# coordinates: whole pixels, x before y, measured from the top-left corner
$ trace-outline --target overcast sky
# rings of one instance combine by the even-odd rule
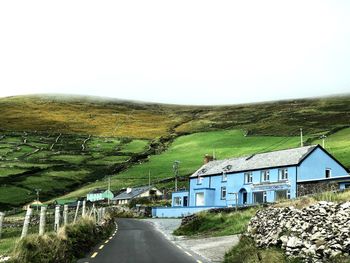
[[[72,1],[20,1],[0,1],[0,97],[23,94],[44,93],[63,93],[92,95],[157,102],[188,104],[228,104],[325,95],[350,92],[350,1],[293,0],[289,1],[232,1],[179,0],[141,1]]]

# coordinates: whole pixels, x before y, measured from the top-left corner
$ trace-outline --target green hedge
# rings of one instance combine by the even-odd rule
[[[106,221],[101,225],[96,225],[94,221],[85,217],[74,224],[70,224],[61,229],[57,235],[53,233],[41,236],[37,235],[29,235],[21,240],[16,246],[12,262],[19,263],[66,263],[75,262],[77,258],[80,258],[90,251],[92,247],[102,240],[108,237],[115,227],[114,220],[110,219]]]

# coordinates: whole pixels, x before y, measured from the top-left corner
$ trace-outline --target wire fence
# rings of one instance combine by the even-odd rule
[[[58,232],[58,229],[66,224],[73,223],[83,217],[90,217],[95,218],[96,222],[100,222],[104,218],[106,209],[105,207],[96,208],[95,205],[91,206],[85,206],[85,202],[81,207],[78,202],[78,206],[57,206],[53,208],[42,207],[38,208],[29,208],[16,214],[10,212],[9,214],[0,212],[0,239],[15,238],[23,237],[29,234],[41,234],[51,232]]]

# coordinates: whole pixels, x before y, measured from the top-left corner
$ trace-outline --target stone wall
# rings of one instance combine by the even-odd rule
[[[252,218],[248,226],[247,235],[254,239],[257,246],[264,247],[277,246],[285,250],[287,256],[302,258],[306,262],[330,262],[330,259],[341,255],[348,257],[350,252],[350,202],[346,202],[340,204],[322,201],[314,205],[301,209],[302,210],[291,207],[281,208],[268,208],[257,212],[255,217]]]
[[[335,191],[339,189],[338,182],[336,181],[320,181],[316,182],[300,183],[297,184],[298,192],[297,190],[298,196],[298,197],[301,196],[315,194],[328,191]]]

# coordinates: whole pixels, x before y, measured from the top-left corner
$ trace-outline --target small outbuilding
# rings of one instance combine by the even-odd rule
[[[88,193],[87,196],[87,201],[94,202],[106,200],[111,200],[114,196],[114,195],[110,190],[102,189],[94,189],[94,190]]]
[[[153,186],[144,186],[142,187],[128,188],[123,192],[118,195],[112,199],[113,203],[118,204],[116,205],[128,204],[131,200],[135,198],[146,197],[159,197],[163,195],[161,191],[155,187]]]

